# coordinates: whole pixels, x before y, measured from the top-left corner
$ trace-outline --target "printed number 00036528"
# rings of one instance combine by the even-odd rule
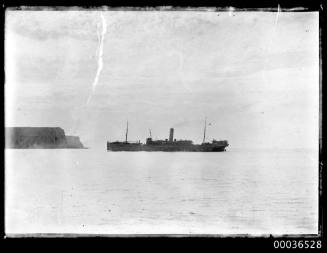
[[[305,249],[312,248],[321,248],[322,246],[321,241],[319,240],[275,240],[274,243],[274,248],[297,248],[301,249],[301,248]]]

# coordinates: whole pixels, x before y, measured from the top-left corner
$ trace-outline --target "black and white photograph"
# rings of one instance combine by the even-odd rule
[[[242,10],[235,8],[179,8],[175,7],[147,8],[50,8],[7,8],[5,12],[4,48],[5,174],[5,233],[8,238],[28,235],[98,235],[102,236],[145,235],[222,236],[319,235],[319,146],[320,118],[319,11],[298,11],[279,7],[273,10]]]

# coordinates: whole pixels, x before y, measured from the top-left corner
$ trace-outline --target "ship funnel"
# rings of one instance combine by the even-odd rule
[[[174,132],[174,128],[170,128],[169,141],[169,142],[173,142]]]

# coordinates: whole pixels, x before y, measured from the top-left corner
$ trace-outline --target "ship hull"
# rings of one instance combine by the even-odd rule
[[[210,144],[204,145],[187,145],[183,146],[177,145],[157,145],[135,144],[114,144],[108,143],[107,146],[107,151],[112,151],[117,152],[121,151],[136,152],[140,151],[151,152],[221,152],[226,151],[226,145],[214,145]]]

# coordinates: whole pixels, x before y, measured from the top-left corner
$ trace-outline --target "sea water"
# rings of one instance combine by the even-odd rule
[[[316,234],[318,230],[318,151],[300,149],[296,150],[254,150],[229,148],[227,152],[209,153],[169,152],[108,152],[96,149],[29,149],[23,150],[5,149],[5,230],[7,234],[38,233],[110,234],[250,234],[254,235],[271,234]]]

